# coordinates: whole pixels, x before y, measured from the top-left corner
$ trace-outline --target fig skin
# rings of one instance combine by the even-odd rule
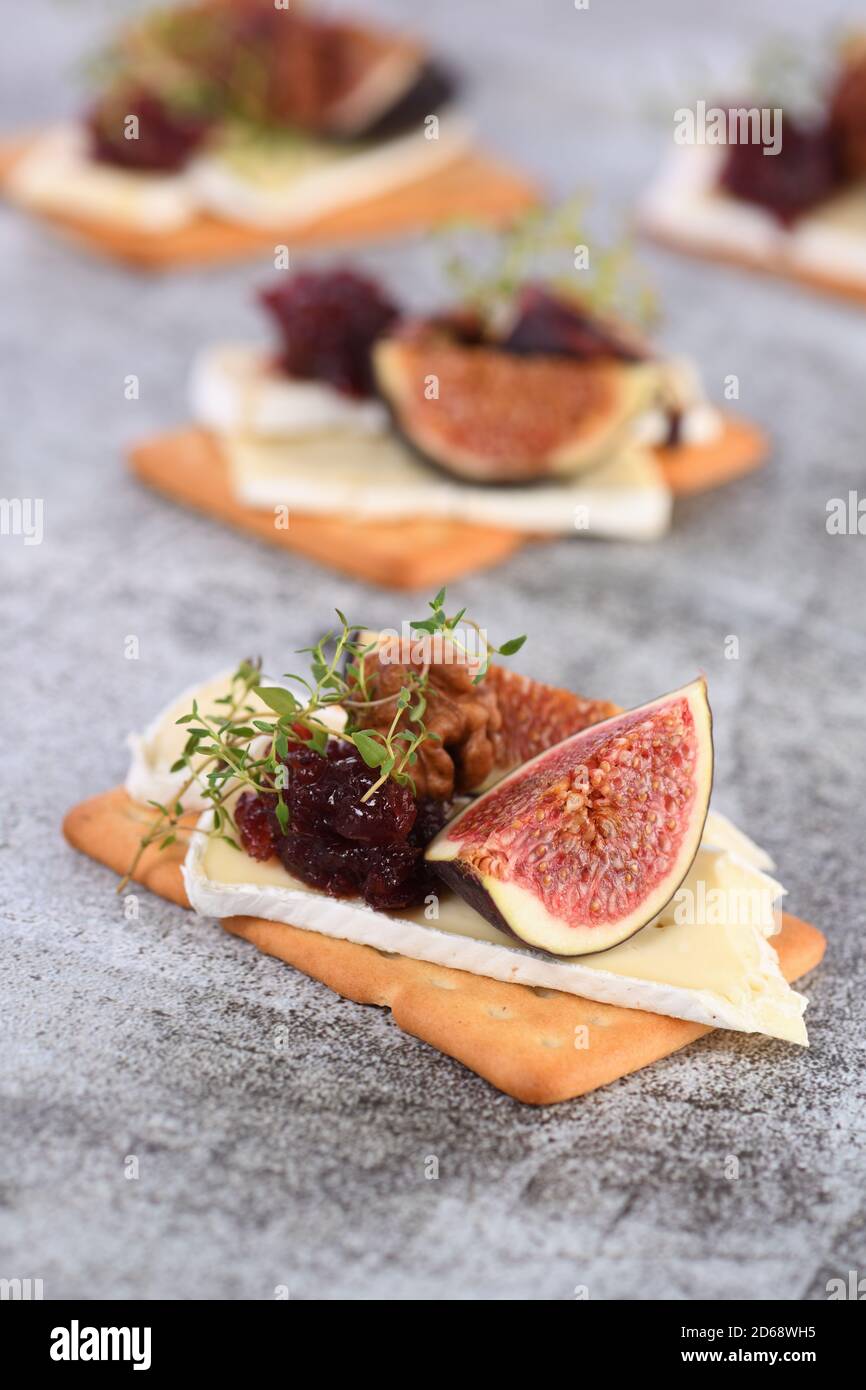
[[[425,117],[431,114],[440,114],[451,104],[458,92],[458,84],[454,75],[438,63],[428,62],[421,66],[414,81],[391,106],[366,125],[353,131],[351,135],[334,135],[334,140],[382,140],[394,138],[422,127]]]
[[[699,848],[710,800],[713,772],[712,719],[703,679],[681,690],[583,730],[531,759],[455,816],[428,847],[425,857],[440,877],[495,927],[527,945],[553,956],[575,957],[603,952],[636,934],[665,907],[687,876]],[[686,783],[675,779],[682,762],[678,729],[660,756],[668,758],[668,784],[647,800],[645,791],[666,769],[649,764],[657,735],[650,725],[684,703],[690,715],[695,738],[695,753]],[[609,894],[606,918],[593,921],[591,914],[598,910],[589,895]],[[479,809],[491,801],[490,830],[478,829]],[[663,826],[658,812],[667,817],[676,815],[677,828]],[[459,824],[468,816],[473,827],[461,838]],[[563,910],[561,893],[575,893]],[[614,898],[620,915],[609,911]],[[524,779],[530,792],[519,793]],[[583,772],[585,785],[574,780]],[[616,836],[604,826],[612,822]]]

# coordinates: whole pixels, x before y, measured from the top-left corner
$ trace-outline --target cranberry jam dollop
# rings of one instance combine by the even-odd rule
[[[567,300],[542,285],[528,284],[520,291],[515,318],[500,344],[503,349],[518,354],[544,354],[570,357],[577,360],[594,361],[607,358],[627,362],[643,361],[650,354],[634,334],[630,335],[625,328],[602,319],[575,300]]]
[[[838,150],[831,131],[825,123],[812,126],[797,122],[785,112],[782,118],[782,143],[776,155],[766,154],[761,143],[735,143],[729,144],[719,180],[720,186],[733,196],[760,206],[775,216],[782,225],[787,226],[834,194],[842,182]]]
[[[235,817],[243,849],[258,861],[277,856],[288,872],[309,886],[334,896],[360,896],[370,907],[388,911],[420,905],[436,885],[422,858],[424,847],[442,827],[451,806],[429,798],[414,799],[410,789],[389,779],[366,802],[361,799],[378,778],[377,771],[368,768],[355,748],[347,743],[332,739],[324,755],[300,745],[291,745],[284,761],[288,779],[283,794],[289,813],[289,830],[284,835],[277,820],[274,795],[244,792],[237,802]]]
[[[138,172],[173,173],[182,169],[207,138],[213,123],[212,117],[172,105],[157,95],[144,91],[125,95],[112,95],[90,110],[85,120],[92,156],[98,161]],[[137,138],[125,138],[125,122],[131,113],[139,120]]]
[[[349,396],[363,397],[372,395],[374,388],[371,352],[374,342],[398,317],[397,309],[373,280],[344,269],[330,272],[307,272],[294,276],[285,284],[261,293],[260,298],[277,323],[281,338],[280,364],[284,371],[295,378],[320,380]]]

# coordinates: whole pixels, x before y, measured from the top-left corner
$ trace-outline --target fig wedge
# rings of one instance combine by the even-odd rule
[[[701,678],[682,689],[583,729],[521,765],[454,817],[427,847],[426,857],[444,880],[495,926],[553,955],[574,956],[606,950],[637,932],[663,909],[686,877],[699,846],[710,798],[713,769],[712,723],[705,683]]]

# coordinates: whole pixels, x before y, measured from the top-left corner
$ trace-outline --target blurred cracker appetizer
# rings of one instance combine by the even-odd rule
[[[44,132],[7,161],[6,192],[18,203],[101,238],[104,249],[146,261],[148,245],[154,264],[234,253],[273,243],[274,234],[352,235],[359,209],[369,209],[367,232],[402,230],[400,197],[407,226],[461,213],[508,215],[530,200],[529,189],[471,155],[466,125],[450,114],[455,82],[418,42],[347,20],[319,17],[302,10],[275,7],[272,0],[204,0],[195,4],[153,12],[124,31],[98,68],[102,92],[80,119]]]
[[[310,647],[310,674],[271,682],[250,662],[178,698],[133,744],[133,763],[125,786],[70,811],[64,831],[73,845],[124,874],[121,885],[143,882],[359,1001],[389,1004],[399,1022],[520,1099],[542,1103],[573,1096],[641,1067],[716,1026],[806,1045],[805,1000],[786,982],[815,965],[824,951],[821,933],[775,911],[781,890],[767,855],[709,805],[713,771],[712,726],[702,679],[631,712],[515,674],[500,662],[521,648],[522,637],[495,646],[465,612],[447,615],[441,590],[422,619],[389,633],[361,631],[338,614],[338,627]]]
[[[821,44],[807,52],[802,44],[761,58],[746,99],[711,109],[726,116],[724,142],[706,132],[706,142],[676,146],[657,182],[642,200],[639,216],[644,230],[656,239],[686,252],[737,263],[866,302],[866,35],[852,36],[829,56]]]
[[[134,466],[145,481],[180,499],[356,574],[411,586],[481,566],[509,552],[526,536],[586,536],[656,540],[670,525],[673,494],[715,485],[762,462],[767,446],[761,433],[710,404],[691,361],[664,357],[645,335],[590,290],[578,296],[572,279],[525,280],[517,267],[505,282],[497,273],[464,289],[460,303],[424,317],[407,316],[387,290],[349,269],[303,273],[284,279],[261,296],[278,332],[274,349],[227,341],[203,350],[192,368],[190,400],[197,433],[183,432],[145,443],[134,451]],[[335,545],[329,528],[336,517],[355,525],[353,544]],[[377,548],[387,550],[389,569],[383,577],[376,568]],[[400,573],[400,527],[406,574]],[[289,524],[273,524],[282,507]]]

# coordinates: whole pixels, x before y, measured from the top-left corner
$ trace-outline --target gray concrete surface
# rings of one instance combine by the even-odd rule
[[[793,910],[828,931],[829,957],[809,983],[811,1050],[720,1034],[592,1096],[542,1112],[522,1107],[395,1028],[383,1012],[356,1006],[162,902],[143,896],[139,921],[124,923],[110,875],[64,846],[58,826],[65,807],[123,777],[123,738],[179,687],[254,649],[278,665],[320,629],[334,603],[373,624],[413,617],[420,602],[351,584],[175,509],[135,486],[120,463],[127,442],[183,420],[185,367],[199,344],[262,329],[249,292],[269,277],[266,264],[151,280],[84,258],[7,209],[0,216],[4,494],[45,498],[44,544],[0,538],[4,720],[2,823],[3,936],[1,1276],[43,1278],[46,1296],[269,1299],[280,1284],[296,1299],[569,1299],[584,1284],[593,1299],[824,1299],[827,1278],[866,1268],[863,936],[864,538],[826,534],[826,500],[864,488],[863,312],[721,270],[647,253],[667,310],[666,341],[696,356],[717,396],[727,372],[740,374],[743,410],[774,433],[773,463],[758,477],[678,506],[673,536],[659,547],[568,543],[536,548],[454,589],[497,633],[531,632],[522,660],[538,675],[628,704],[706,671],[717,718],[717,802],[776,855]],[[675,0],[595,0],[581,13],[566,0],[442,0],[414,18],[472,77],[471,105],[490,145],[537,170],[555,192],[596,185],[601,205],[619,214],[653,168],[670,127],[652,116],[714,89],[779,20],[779,7],[737,0],[716,8]],[[70,71],[119,6],[31,2],[6,29],[0,119],[7,130],[71,108],[77,97]],[[438,251],[420,242],[369,250],[355,258],[421,304],[436,294]],[[805,35],[859,7],[787,4],[786,23]],[[140,375],[140,400],[124,400],[124,376]],[[128,634],[140,638],[140,660],[123,659]],[[396,19],[404,8],[393,0],[368,7]],[[724,659],[726,636],[739,637],[739,660]],[[439,1158],[439,1180],[424,1180],[426,1156]],[[723,1177],[727,1156],[740,1158],[739,1180]],[[273,1049],[278,1026],[290,1029],[285,1051]],[[127,1156],[138,1158],[138,1180],[123,1176]]]

